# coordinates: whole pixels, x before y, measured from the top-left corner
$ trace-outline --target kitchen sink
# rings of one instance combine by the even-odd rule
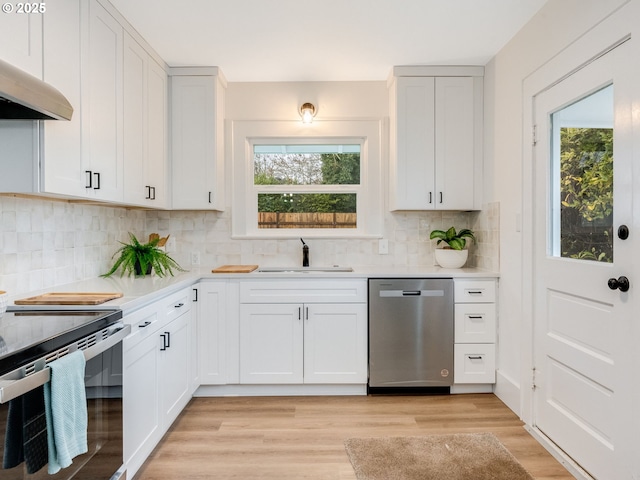
[[[353,267],[335,266],[329,266],[327,267],[262,267],[257,270],[258,272],[267,273],[322,273],[345,272],[353,272]]]

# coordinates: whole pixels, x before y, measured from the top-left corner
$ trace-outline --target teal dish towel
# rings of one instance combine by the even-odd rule
[[[85,369],[85,360],[83,352],[78,350],[52,362],[48,365],[51,370],[51,381],[45,384],[45,407],[47,430],[48,452],[48,474],[55,474],[61,469],[70,466],[73,458],[88,451],[87,438],[87,431],[88,419],[84,377]]]

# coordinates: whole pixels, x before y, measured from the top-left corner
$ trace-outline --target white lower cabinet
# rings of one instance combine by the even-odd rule
[[[124,321],[132,326],[132,332],[123,342],[123,422],[124,458],[128,474],[132,478],[190,399],[192,392],[188,373],[190,361],[189,355],[191,320],[191,289],[185,289],[124,317]]]
[[[367,380],[367,327],[366,282],[354,281],[264,282],[247,282],[240,285],[240,384],[365,384]],[[261,303],[248,303],[258,299]]]
[[[227,320],[226,315],[227,293],[227,283],[223,281],[202,281],[195,286],[197,293],[197,336],[196,340],[197,348],[197,376],[201,385],[219,385],[227,383],[226,353],[227,349]]]
[[[496,312],[495,299],[496,282],[492,280],[479,280],[455,279],[455,317],[454,376],[454,384],[493,384],[496,380]]]

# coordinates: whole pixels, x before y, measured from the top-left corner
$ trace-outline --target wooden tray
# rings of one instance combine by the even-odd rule
[[[257,269],[259,265],[223,265],[212,270],[212,273],[249,273]]]
[[[15,302],[16,305],[98,305],[114,299],[122,297],[123,293],[101,293],[79,292],[54,292],[17,300]]]

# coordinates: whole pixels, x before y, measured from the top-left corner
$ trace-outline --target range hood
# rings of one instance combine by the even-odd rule
[[[0,119],[64,120],[70,120],[73,113],[73,108],[66,98],[56,89],[39,79],[5,62],[0,59]]]

